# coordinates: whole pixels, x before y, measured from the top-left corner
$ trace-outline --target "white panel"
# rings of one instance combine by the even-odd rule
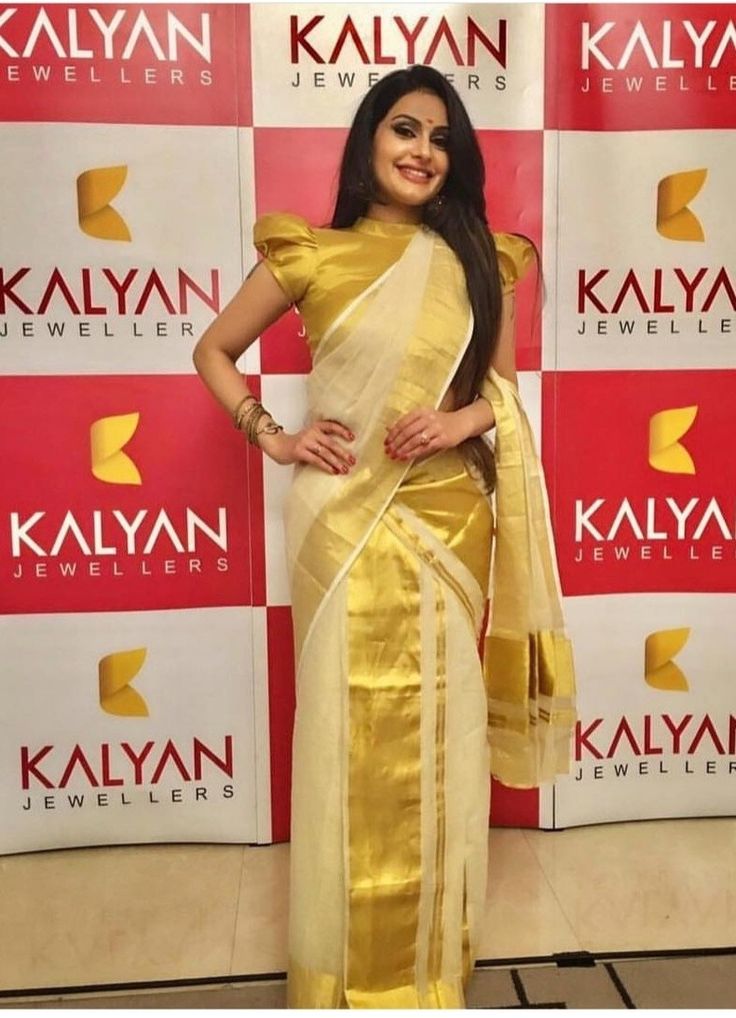
[[[253,227],[255,220],[255,177],[253,135],[253,128],[240,128],[238,132],[238,187],[240,200],[241,246],[241,275],[244,279],[257,262],[257,255],[252,241]],[[259,374],[261,367],[260,338],[248,348],[238,366],[248,374]]]
[[[211,609],[13,617],[0,620],[3,649],[3,709],[0,721],[0,851],[8,853],[48,848],[145,842],[256,842],[256,784],[251,625],[250,608]],[[106,712],[100,705],[98,663],[103,656],[145,647],[145,660],[129,685],[144,699],[149,716],[120,716]],[[232,737],[233,776],[205,759],[200,780],[193,772],[194,739],[198,739],[221,758],[226,758],[226,737]],[[187,777],[169,760],[157,783],[151,781],[169,739],[182,759]],[[91,779],[77,763],[65,788],[58,787],[75,746],[79,744],[91,769]],[[24,790],[20,764],[23,745],[32,759],[42,753]],[[151,743],[138,780],[123,743],[140,756]],[[105,783],[104,753],[109,755],[108,779]]]
[[[733,814],[736,761],[732,743],[736,735],[733,692],[736,633],[732,625],[736,603],[735,595],[656,594],[626,595],[566,598],[565,611],[574,647],[578,681],[581,731],[585,736],[570,776],[556,783],[556,827],[626,819]],[[672,661],[682,672],[689,688],[683,691],[655,688],[645,681],[645,640],[651,633],[689,627],[687,640]],[[708,716],[725,752],[720,752],[712,736],[705,731],[697,748],[691,744]],[[622,719],[626,720],[636,746],[624,734],[615,748],[613,744]],[[683,725],[679,746],[665,719],[675,728]]]
[[[256,792],[256,822],[258,843],[270,843],[272,839],[271,794],[271,759],[269,713],[268,657],[267,646],[267,616],[265,607],[253,607],[252,612],[254,715],[254,737]]]
[[[346,126],[351,120],[363,95],[380,76],[416,63],[428,63],[447,76],[457,90],[477,128],[510,129],[541,129],[543,121],[544,4],[423,4],[371,5],[278,3],[251,6],[253,50],[254,120],[255,126]],[[351,34],[347,19],[351,18],[359,43]],[[342,32],[348,31],[343,47],[338,46]],[[475,40],[475,53],[470,53],[470,39]],[[480,32],[490,41],[490,46],[483,42]]]
[[[732,206],[733,167],[736,162],[736,133],[723,131],[657,131],[653,132],[565,132],[560,135],[558,365],[559,369],[694,368],[733,366],[736,317],[726,278],[716,287],[718,272],[725,268],[735,286],[736,236],[727,210]],[[685,181],[672,187],[675,205],[700,223],[705,239],[671,239],[657,231],[658,185],[667,176],[700,169],[708,170],[704,184],[690,197]],[[641,301],[630,288],[623,297],[618,311],[614,310],[628,273],[633,271],[644,297]],[[580,272],[589,285],[589,294],[577,310]],[[690,311],[686,290],[678,272],[694,285]],[[715,288],[711,306],[706,310],[709,295]]]
[[[285,555],[283,521],[283,503],[291,482],[293,468],[279,465],[264,456],[264,487],[267,602],[271,606],[291,604]],[[295,432],[303,428],[307,407],[305,378],[301,375],[263,375],[262,380],[262,400],[287,431]]]
[[[48,124],[4,124],[2,130],[3,158],[0,167],[0,259],[6,284],[23,266],[31,269],[11,288],[18,301],[7,298],[4,315],[0,305],[0,334],[5,372],[39,374],[191,373],[191,349],[216,312],[190,289],[186,311],[179,297],[180,272],[186,273],[207,295],[213,293],[212,272],[218,276],[220,307],[233,295],[242,277],[240,249],[237,167],[237,133],[234,128]],[[78,217],[77,177],[88,170],[125,166],[128,174],[120,190],[109,198],[109,206],[123,219],[132,239],[101,239],[83,232]],[[42,299],[55,269],[59,272],[78,310],[56,289],[46,310],[41,310]],[[147,300],[142,297],[155,270],[172,302],[173,312],[154,288]],[[122,299],[103,270],[110,271],[121,286],[132,272]]]

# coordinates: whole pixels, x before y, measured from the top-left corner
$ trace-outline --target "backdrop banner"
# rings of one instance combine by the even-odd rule
[[[734,814],[736,767],[733,612],[736,587],[736,401],[736,235],[727,225],[736,152],[736,5],[732,4],[192,4],[0,6],[0,463],[0,635],[3,651],[0,721],[0,854],[85,845],[178,841],[263,842],[288,839],[294,665],[281,510],[291,473],[248,447],[193,373],[192,347],[255,262],[252,223],[265,211],[296,211],[318,226],[329,224],[346,130],[365,91],[384,73],[419,62],[446,73],[468,107],[486,161],[488,217],[493,230],[528,235],[542,255],[543,300],[533,271],[517,285],[517,348],[521,392],[543,451],[568,625],[576,653],[580,715],[570,776],[540,790],[514,791],[493,783],[491,820],[495,824],[552,827],[640,818]],[[249,350],[240,365],[250,385],[290,430],[302,423],[309,355],[299,314],[292,309]]]

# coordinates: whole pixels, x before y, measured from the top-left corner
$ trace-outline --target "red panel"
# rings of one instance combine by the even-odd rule
[[[242,117],[250,115],[250,48],[243,44],[238,53],[240,96],[235,72],[235,7],[227,4],[144,5],[122,4],[106,5],[28,4],[4,9],[0,31],[5,44],[0,50],[0,97],[3,121],[235,125],[238,108]],[[238,16],[241,39],[247,40],[247,12]]]
[[[533,241],[541,258],[543,175],[543,133],[535,131],[479,131],[478,136],[486,168],[486,197],[489,223],[495,232],[522,233]],[[517,311],[516,339],[517,349],[517,369],[522,370],[539,370],[541,366],[541,283],[539,274],[533,267],[516,287]]]
[[[563,591],[568,594],[675,591],[710,592],[736,592],[736,557],[733,546],[734,508],[736,493],[736,449],[730,439],[736,429],[736,372],[724,370],[643,372],[563,372],[543,377],[543,441]],[[692,424],[680,434],[672,432],[669,443],[682,446],[681,465],[691,459],[690,468],[664,471],[649,465],[649,424],[653,414],[689,407],[697,408]]]
[[[254,155],[256,186],[256,214],[260,215],[269,212],[286,210],[300,214],[314,225],[328,225],[331,218],[337,172],[346,135],[345,129],[269,128],[254,128]],[[261,362],[263,373],[306,374],[311,368],[311,359],[298,312],[294,309],[285,315],[268,330],[261,345]]]
[[[491,825],[497,827],[537,828],[539,824],[539,792],[538,788],[528,789],[511,789],[494,779],[492,783],[491,800]]]
[[[724,128],[736,126],[735,76],[736,64],[732,37],[733,4],[704,3],[676,4],[620,4],[579,3],[546,6],[546,127],[567,130],[628,130],[694,128]]]
[[[272,837],[274,841],[285,841],[289,840],[292,740],[295,706],[293,632],[290,607],[267,607],[267,621],[271,765]]]
[[[266,605],[265,515],[263,468],[264,453],[247,443],[247,454],[248,486],[248,513],[250,532],[249,551],[250,580],[253,605]],[[261,397],[261,379],[259,375],[248,375],[245,380],[249,389],[259,400]]]
[[[108,611],[250,604],[247,508],[249,502],[244,443],[196,376],[150,376],[10,377],[0,381],[5,422],[0,430],[0,459],[9,480],[0,498],[0,612]],[[119,449],[139,473],[141,483],[121,483],[100,479],[92,473],[90,427],[98,419],[138,413],[139,418],[129,439]],[[217,534],[217,541],[193,521],[193,514]]]

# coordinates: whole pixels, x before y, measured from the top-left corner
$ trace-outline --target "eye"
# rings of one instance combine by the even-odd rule
[[[408,124],[400,123],[393,125],[393,130],[401,137],[405,138],[414,137],[414,131]]]
[[[440,135],[436,135],[432,137],[432,141],[434,145],[443,150],[447,150],[449,143],[449,137],[445,134]]]

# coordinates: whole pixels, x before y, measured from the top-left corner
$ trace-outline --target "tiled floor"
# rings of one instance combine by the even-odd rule
[[[476,971],[469,1004],[479,1007],[568,1002],[568,1006],[625,1007],[616,978],[637,1006],[727,1006],[719,986],[736,986],[736,955],[640,960],[607,959],[594,967],[556,967],[551,956],[565,952],[624,953],[736,946],[736,819],[699,819],[606,825],[556,832],[493,830],[490,836],[489,898],[480,956],[494,966]],[[61,851],[0,858],[0,991],[52,990],[57,1008],[64,989],[117,985],[120,993],[105,998],[106,1006],[256,1007],[255,998],[280,1006],[286,957],[288,846],[150,846]],[[163,989],[155,983],[206,979],[207,986]],[[134,1004],[130,1004],[130,983],[143,984]],[[91,1000],[67,999],[68,1006],[92,1006]],[[259,973],[266,977],[257,982],[240,982]],[[527,967],[534,958],[546,966]]]

